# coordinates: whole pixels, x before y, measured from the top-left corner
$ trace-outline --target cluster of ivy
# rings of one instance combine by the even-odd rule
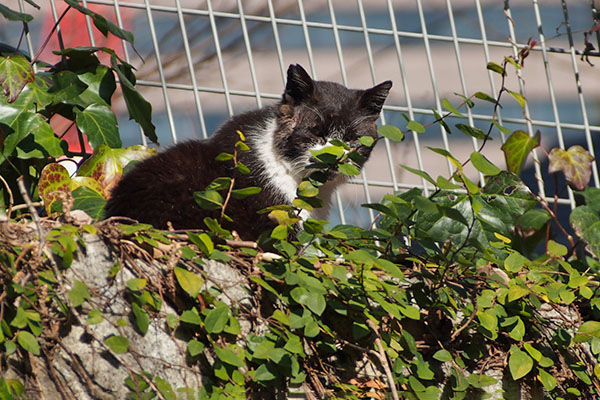
[[[507,65],[520,69],[526,48],[518,56],[487,67],[501,76],[504,84],[497,99],[479,91],[456,106],[444,99],[445,115],[436,114],[435,122],[486,142],[494,128],[509,136],[502,147],[508,168],[504,172],[475,150],[463,163],[444,149],[430,149],[455,167],[453,176],[433,178],[425,172],[406,167],[436,188],[428,196],[419,188],[386,196],[378,203],[364,205],[379,212],[375,225],[369,229],[346,225],[330,226],[327,221],[308,219],[296,230],[300,212],[321,206],[318,189],[333,172],[352,176],[358,174],[359,155],[342,142],[334,142],[313,155],[318,160],[311,175],[301,184],[294,204],[266,209],[279,224],[268,236],[272,254],[233,245],[236,238],[215,219],[206,219],[206,232],[187,232],[179,264],[166,271],[186,297],[175,315],[166,316],[167,327],[185,336],[191,365],[210,354],[215,363],[202,388],[174,388],[161,377],[137,370],[123,383],[131,389],[130,398],[243,398],[253,394],[278,394],[303,383],[321,398],[385,397],[418,399],[469,398],[499,383],[488,371],[504,371],[504,379],[533,390],[540,387],[548,397],[567,399],[600,394],[600,302],[597,297],[600,247],[600,189],[587,187],[593,159],[581,146],[550,151],[550,172],[563,173],[582,201],[569,215],[575,238],[567,233],[549,202],[532,194],[518,176],[529,153],[539,145],[539,138],[518,130],[511,133],[495,119],[487,132],[464,124],[449,127],[446,116],[464,117],[459,108],[475,106],[475,101],[491,102],[497,110],[503,93],[508,93],[524,107],[524,97],[504,87]],[[135,90],[132,67],[106,48],[61,49],[62,63],[46,67],[15,48],[0,56],[0,113],[2,196],[7,219],[27,220],[37,212],[33,204],[18,208],[18,192],[26,202],[42,200],[48,215],[79,209],[100,221],[107,190],[129,162],[147,155],[141,147],[122,149],[110,102],[117,75],[131,116],[138,121],[149,138],[156,139],[150,119],[150,107]],[[52,340],[49,321],[68,321],[75,313],[89,327],[101,322],[105,316],[96,308],[81,316],[81,306],[93,298],[88,286],[76,280],[68,291],[62,290],[61,277],[84,243],[83,233],[103,235],[97,224],[55,224],[48,233],[31,240],[12,237],[7,229],[0,235],[0,279],[5,289],[0,296],[0,363],[16,354],[22,360],[42,354]],[[258,272],[249,273],[247,287],[260,297],[261,308],[253,311],[217,300],[219,288],[204,289],[207,278],[202,269],[205,258],[237,265],[239,259],[253,259]],[[48,123],[56,113],[72,120],[80,132],[86,134],[94,151],[71,178],[55,160],[68,154]],[[138,335],[146,335],[151,318],[157,317],[162,305],[155,283],[141,277],[127,281],[132,323]],[[227,219],[227,198],[255,195],[257,188],[236,188],[234,179],[225,176],[194,196],[202,208],[221,209],[221,219]],[[117,225],[121,236],[144,248],[157,249],[174,241],[174,233],[154,230],[149,225]],[[66,0],[70,7],[91,17],[97,28],[133,43],[132,36],[73,0]],[[0,399],[20,398],[25,387],[21,381],[0,378]],[[102,343],[116,355],[130,351],[129,339],[112,335]],[[237,161],[237,151],[248,151],[242,132],[233,152],[219,155],[243,173],[247,168]],[[240,319],[250,317],[264,324],[266,331],[241,337]],[[379,131],[382,137],[401,142],[404,132],[393,126],[382,126]],[[0,15],[26,24],[32,17],[0,6]],[[470,162],[485,178],[481,186],[469,179],[463,168]],[[102,65],[94,54],[100,51],[111,54],[111,66]],[[423,134],[428,127],[409,119],[406,128]],[[568,234],[564,245],[551,239],[553,228]],[[369,365],[377,376],[362,374],[357,365]],[[16,176],[24,176],[30,190],[18,187]],[[378,140],[360,138],[361,145],[373,146]],[[114,276],[124,266],[116,265],[107,278]]]

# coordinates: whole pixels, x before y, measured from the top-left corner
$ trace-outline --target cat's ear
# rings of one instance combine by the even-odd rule
[[[297,104],[310,98],[314,93],[315,88],[314,86],[314,82],[305,70],[298,64],[291,64],[288,69],[287,74],[287,81],[283,99],[284,103]]]
[[[367,115],[374,115],[378,116],[380,113],[384,103],[392,86],[392,82],[388,80],[373,87],[364,91],[361,96],[360,101],[360,107],[364,110]]]

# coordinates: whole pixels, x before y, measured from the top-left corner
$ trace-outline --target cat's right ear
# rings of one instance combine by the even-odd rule
[[[298,104],[313,96],[315,87],[314,86],[314,82],[305,70],[298,64],[291,64],[288,69],[287,74],[287,81],[285,91],[283,97],[283,102],[287,104]]]

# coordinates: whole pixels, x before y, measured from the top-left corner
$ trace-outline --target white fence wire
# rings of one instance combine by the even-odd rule
[[[511,130],[520,129],[533,136],[540,129],[544,150],[580,144],[594,154],[600,132],[600,65],[593,66],[599,53],[589,45],[600,47],[599,31],[591,29],[600,22],[597,0],[486,0],[294,0],[204,0],[83,0],[84,5],[114,20],[117,25],[135,33],[135,53],[127,42],[116,42],[120,54],[138,69],[138,87],[152,104],[161,145],[191,138],[205,138],[230,115],[280,99],[288,64],[300,63],[317,79],[337,81],[351,87],[367,87],[390,78],[394,83],[380,122],[406,128],[405,117],[425,124],[435,120],[434,111],[444,115],[443,100],[447,99],[456,105],[462,101],[455,93],[468,97],[479,90],[496,98],[500,88],[500,76],[485,68],[489,61],[501,63],[505,56],[515,56],[531,39],[537,42],[521,71],[511,70],[505,85],[528,99],[524,109],[512,98],[504,97],[496,119]],[[360,209],[357,204],[375,201],[391,191],[417,187],[432,189],[425,180],[407,172],[401,165],[424,170],[433,176],[450,176],[452,165],[426,147],[442,147],[463,161],[481,142],[434,123],[424,135],[412,131],[403,143],[380,142],[363,172],[336,194],[336,209],[331,218],[334,222],[368,224],[374,217],[370,210]],[[10,0],[20,10],[39,15],[49,23],[31,27],[25,41],[33,55],[66,4],[58,0],[46,0],[39,11],[34,10],[23,0]],[[552,201],[556,188],[547,173],[546,153],[538,148],[523,173],[531,188]],[[82,34],[73,36],[73,24],[63,31],[63,45],[106,45],[106,40],[96,31],[89,19],[76,26]],[[492,119],[492,105],[477,103],[473,109],[464,110],[465,118],[451,117],[447,124],[464,123],[486,130]],[[505,163],[499,146],[507,138],[496,130],[482,153],[500,167]],[[125,144],[146,143],[144,138],[122,112],[120,125]],[[575,200],[571,190],[560,191],[558,203],[573,207]],[[0,40],[6,42],[14,32],[0,26]],[[593,166],[592,186],[600,187],[597,164]],[[125,108],[116,100],[116,112]]]

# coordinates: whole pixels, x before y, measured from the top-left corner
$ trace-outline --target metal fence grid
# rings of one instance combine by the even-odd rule
[[[532,135],[540,129],[544,149],[581,144],[593,154],[600,130],[600,69],[595,48],[583,58],[584,34],[600,21],[596,0],[504,0],[304,0],[205,0],[83,0],[83,4],[112,19],[121,27],[134,32],[136,54],[128,43],[117,43],[124,58],[138,69],[138,87],[154,106],[154,120],[162,145],[194,137],[207,137],[228,116],[279,99],[284,86],[287,64],[300,63],[317,79],[337,81],[351,87],[368,87],[390,78],[394,83],[380,122],[405,127],[404,115],[425,124],[434,120],[434,110],[443,115],[442,99],[448,99],[454,104],[461,102],[455,93],[468,96],[480,90],[497,97],[500,86],[499,75],[485,69],[489,61],[501,62],[505,56],[516,56],[530,38],[538,42],[521,71],[511,71],[506,85],[529,100],[523,110],[515,100],[504,97],[496,119],[510,129],[522,129]],[[442,147],[464,160],[481,143],[458,132],[450,134],[439,123],[428,128],[426,134],[410,133],[402,144],[380,142],[360,176],[336,193],[333,222],[368,224],[374,217],[370,210],[360,209],[354,205],[378,200],[383,194],[416,186],[431,190],[426,181],[401,169],[400,164],[425,170],[433,176],[450,176],[452,165],[425,147]],[[554,194],[544,167],[545,153],[536,151],[524,174],[532,189],[552,202]],[[465,123],[486,130],[492,118],[492,105],[479,104],[464,112],[466,119],[451,117],[448,124]],[[8,1],[20,9],[56,21],[64,5],[61,1],[47,0],[37,12],[21,0]],[[62,39],[80,45],[103,45],[103,39],[88,19],[78,27],[83,34]],[[482,153],[499,165],[505,164],[499,146],[506,138],[498,131]],[[119,120],[125,145],[145,142],[136,127],[123,116]],[[34,55],[49,27],[32,26],[26,40],[30,51]],[[570,189],[560,193],[559,203],[573,207],[575,199]],[[600,38],[597,31],[588,36],[589,42],[600,48]],[[12,33],[0,27],[0,40],[8,42]],[[594,164],[592,184],[599,188],[598,167]],[[117,99],[115,109],[124,110]]]

